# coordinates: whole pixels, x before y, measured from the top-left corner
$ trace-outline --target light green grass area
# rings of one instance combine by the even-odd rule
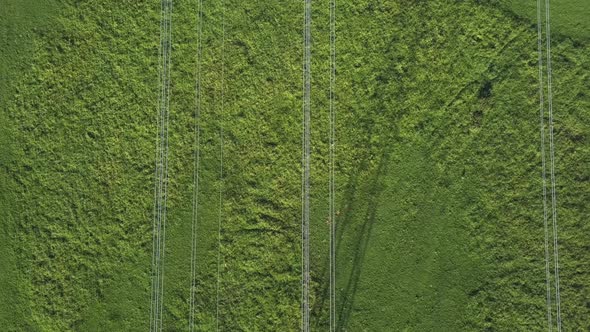
[[[490,4],[444,2],[381,4],[340,4],[340,17],[338,90],[340,168],[347,177],[339,178],[341,216],[338,220],[338,327],[352,331],[521,330],[542,330],[546,329],[539,123],[536,29]],[[587,120],[582,120],[588,109],[588,45],[554,35],[553,42],[554,99],[560,227],[561,288],[564,328],[586,330],[588,280],[585,238],[589,228],[581,221],[589,212],[584,201],[588,196],[588,169],[581,160],[588,160]],[[323,259],[315,271],[322,272]]]
[[[14,135],[13,124],[9,120],[7,109],[14,92],[14,85],[28,69],[28,65],[33,57],[33,44],[34,28],[41,29],[46,26],[52,7],[49,2],[40,4],[35,1],[24,1],[2,0],[0,4],[0,153],[0,210],[2,214],[0,221],[2,228],[0,232],[0,286],[0,325],[5,331],[36,330],[35,324],[31,320],[31,314],[26,297],[22,275],[26,271],[19,271],[17,267],[17,258],[14,253],[19,241],[14,241],[16,231],[15,222],[20,217],[16,208],[15,185],[11,180],[7,171],[13,163],[14,153]]]
[[[437,330],[454,331],[465,330],[464,317],[468,314],[469,290],[475,289],[481,281],[482,266],[478,258],[469,250],[467,232],[463,225],[468,220],[463,211],[462,194],[470,191],[459,177],[452,179],[454,183],[451,188],[433,186],[432,182],[441,177],[427,150],[417,142],[410,147],[402,145],[394,146],[388,155],[381,157],[380,164],[367,185],[354,196],[356,200],[364,196],[370,198],[370,202],[349,212],[351,221],[358,220],[363,222],[342,238],[340,257],[341,265],[339,278],[342,291],[337,312],[340,326],[347,326],[349,330],[362,330],[381,331],[392,330],[433,331]],[[349,256],[352,264],[344,263]]]
[[[9,315],[9,325],[32,326],[43,331],[88,330],[97,325],[100,329],[145,330],[142,325],[145,320],[136,308],[150,308],[143,299],[148,294],[149,281],[145,266],[149,264],[150,239],[141,236],[148,233],[153,190],[151,117],[142,108],[155,100],[156,83],[143,78],[158,74],[151,66],[157,61],[156,41],[141,39],[157,32],[158,15],[149,16],[157,7],[129,3],[79,4],[74,6],[66,2],[54,6],[50,16],[34,19],[35,12],[46,13],[49,7],[40,3],[11,1],[7,15],[15,15],[7,23],[9,27],[8,39],[19,53],[10,58],[15,65],[2,114],[10,125],[12,160],[3,166],[13,197],[13,219],[3,219],[13,241],[14,257],[20,275],[18,291],[22,294],[22,304],[12,310],[26,313],[25,317]],[[147,15],[129,19],[141,10]],[[143,123],[142,113],[149,119]]]
[[[362,1],[338,1],[337,44],[337,319],[339,331],[544,331],[546,323],[536,26],[527,18],[534,8],[514,5],[516,16],[498,1]],[[0,257],[0,298],[0,325],[15,331],[146,331],[149,327],[154,175],[158,83],[159,1],[60,1],[51,12],[38,2],[0,0],[2,35],[2,111],[0,115],[0,205],[3,211],[0,250],[11,253]],[[225,11],[219,2],[204,1],[199,199],[197,229],[196,330],[251,331],[298,331],[300,322],[302,53],[303,6],[302,2],[255,2],[227,0]],[[590,330],[590,253],[588,249],[590,182],[590,112],[590,48],[584,38],[589,35],[572,1],[554,4],[553,69],[563,321],[565,331]],[[174,0],[170,120],[169,191],[164,274],[164,325],[168,331],[182,331],[188,328],[192,210],[197,36],[197,0]],[[312,114],[312,330],[328,329],[328,166],[329,0],[313,1]],[[224,130],[224,170],[220,180],[220,129]],[[222,225],[218,253],[218,221]]]
[[[590,36],[590,21],[587,16],[590,11],[590,2],[583,0],[560,0],[550,2],[551,25],[552,33],[572,37],[575,39],[582,39],[587,41]],[[518,15],[527,18],[533,22],[537,22],[537,10],[536,1],[502,0],[498,0],[504,5]],[[545,8],[543,5],[542,10],[543,21],[545,19]]]

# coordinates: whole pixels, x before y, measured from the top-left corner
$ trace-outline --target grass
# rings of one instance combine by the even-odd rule
[[[462,225],[466,219],[461,209],[461,188],[432,188],[431,182],[441,176],[424,148],[415,145],[411,147],[400,145],[392,148],[396,155],[389,154],[381,158],[379,167],[364,190],[359,188],[353,198],[367,197],[372,200],[367,205],[349,212],[344,218],[362,221],[362,226],[347,231],[343,238],[339,257],[343,268],[339,269],[342,288],[340,296],[339,325],[352,330],[416,330],[421,331],[444,330],[464,330],[463,319],[467,314],[468,291],[478,286],[480,262],[467,249],[467,232]]]
[[[467,2],[443,5],[436,3],[410,6],[375,4],[340,5],[341,27],[339,54],[339,104],[341,128],[338,154],[347,177],[340,179],[341,205],[338,284],[340,321],[342,329],[376,331],[391,327],[395,330],[545,330],[544,285],[538,114],[538,82],[536,78],[536,37],[534,27],[503,12],[501,8]],[[554,88],[557,125],[558,173],[565,185],[559,187],[560,218],[561,257],[569,257],[562,261],[562,297],[567,291],[569,300],[564,306],[564,326],[576,330],[588,329],[582,318],[586,315],[587,301],[572,289],[586,293],[587,267],[581,258],[587,255],[582,234],[588,233],[578,217],[589,214],[581,200],[588,185],[584,174],[589,173],[566,151],[577,151],[574,158],[587,158],[588,141],[580,134],[588,123],[578,119],[589,99],[582,91],[587,85],[587,45],[557,36],[558,50],[554,55]]]
[[[49,3],[39,4],[33,1],[18,1],[6,0],[1,3],[2,9],[0,13],[0,109],[0,166],[0,209],[3,213],[1,219],[3,228],[0,232],[0,250],[3,254],[0,259],[0,296],[3,300],[0,304],[0,324],[6,331],[29,330],[34,330],[30,320],[30,311],[23,287],[23,271],[18,271],[15,249],[19,244],[15,239],[15,222],[18,218],[18,211],[14,208],[16,203],[15,188],[7,171],[14,162],[14,130],[9,121],[6,111],[11,99],[14,87],[12,83],[19,80],[21,74],[28,70],[27,63],[31,62],[33,47],[31,38],[34,34],[33,29],[37,27],[43,27],[52,7]]]
[[[490,331],[546,329],[540,168],[536,29],[518,8],[513,16],[495,2],[356,1],[338,4],[337,152],[338,228],[337,315],[341,331]],[[155,125],[158,86],[157,59],[159,3],[102,0],[89,2],[62,1],[47,26],[11,14],[2,26],[3,34],[28,33],[28,45],[5,38],[1,63],[15,80],[4,81],[2,132],[1,204],[13,206],[12,217],[2,219],[13,252],[0,260],[0,297],[14,299],[0,304],[0,322],[10,330],[69,331],[141,331],[148,330]],[[203,332],[215,329],[217,294],[221,329],[235,331],[298,330],[300,319],[300,239],[301,77],[303,8],[299,3],[249,3],[231,0],[223,11],[219,3],[205,2],[203,30],[201,148],[197,265],[197,328]],[[555,3],[554,77],[562,300],[565,330],[588,330],[590,290],[588,239],[589,145],[589,48],[582,27],[568,30]],[[193,176],[197,1],[175,0],[173,23],[170,177],[165,273],[164,324],[169,331],[184,330],[188,323]],[[328,0],[314,2],[313,98],[312,263],[313,329],[325,330],[328,322],[327,281],[327,158],[329,57]],[[20,12],[47,12],[36,3],[10,1]],[[220,128],[224,129],[224,178],[220,182]],[[221,220],[220,279],[217,283],[217,224]],[[223,189],[221,210],[218,194]]]
[[[49,25],[31,23],[35,29],[28,33],[30,59],[19,57],[18,63],[29,70],[16,72],[18,79],[12,82],[7,108],[3,108],[3,116],[8,117],[13,133],[13,160],[4,169],[15,197],[15,219],[7,223],[14,239],[15,259],[21,278],[19,290],[24,295],[23,304],[14,309],[29,314],[23,319],[13,316],[9,318],[12,323],[20,321],[34,329],[45,331],[79,330],[88,321],[103,321],[103,314],[113,322],[101,325],[120,327],[130,324],[141,329],[144,318],[133,313],[137,307],[149,307],[143,300],[123,305],[128,300],[144,295],[149,284],[143,265],[149,264],[148,241],[140,238],[137,229],[147,233],[151,199],[151,138],[148,126],[130,126],[129,118],[141,118],[141,106],[133,101],[147,97],[148,103],[153,99],[153,91],[142,83],[140,72],[150,72],[150,57],[137,54],[152,52],[150,40],[131,50],[127,45],[142,38],[142,33],[117,38],[114,26],[118,24],[130,32],[137,21],[107,15],[112,7],[62,3],[56,6]],[[12,5],[24,12],[44,11],[44,5],[16,2]],[[120,4],[127,14],[142,7]],[[130,299],[118,298],[118,294],[129,294]],[[97,19],[87,19],[97,14]]]
[[[560,1],[554,1],[550,3],[552,32],[558,34],[588,41],[590,34],[590,24],[585,14],[590,10],[590,3],[582,0],[564,0]],[[506,0],[500,0],[501,3],[518,15],[526,18],[534,22],[537,22],[537,16],[536,1],[530,1]],[[542,14],[544,19],[545,12],[543,8]]]

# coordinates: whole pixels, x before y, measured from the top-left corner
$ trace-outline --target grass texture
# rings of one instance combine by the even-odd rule
[[[506,1],[362,1],[337,1],[337,221],[337,319],[339,331],[544,331],[546,323],[536,17],[535,5]],[[0,152],[0,198],[1,216],[0,298],[0,325],[11,331],[143,331],[148,330],[158,81],[159,1],[28,1],[0,0],[1,73]],[[297,2],[254,2],[226,0],[224,9],[219,2],[204,2],[203,22],[201,126],[196,315],[197,330],[250,331],[298,331],[300,322],[301,224],[301,176],[303,3]],[[552,4],[554,107],[563,325],[566,331],[590,330],[590,252],[589,247],[590,133],[590,62],[589,25],[581,15],[584,2],[571,0]],[[165,260],[164,326],[168,332],[188,329],[194,140],[197,54],[197,0],[175,0],[174,5],[170,119],[169,192]],[[329,0],[317,0],[313,4],[312,113],[312,329],[328,329],[328,172]],[[222,127],[224,166],[222,178],[220,160]],[[218,267],[218,221],[221,225]]]

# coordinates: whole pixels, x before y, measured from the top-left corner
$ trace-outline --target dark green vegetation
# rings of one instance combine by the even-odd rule
[[[338,225],[337,313],[340,328],[350,331],[546,331],[536,30],[534,5],[507,7],[508,1],[338,1],[337,153]],[[0,0],[1,63],[0,202],[3,211],[0,250],[11,253],[0,257],[0,324],[10,331],[146,331],[148,327],[158,68],[159,1],[64,1],[47,8],[31,1]],[[303,10],[301,2],[253,2],[228,0],[225,12],[225,51],[222,59],[222,9],[219,2],[204,2],[202,78],[203,82],[197,304],[198,330],[213,331],[216,323],[216,289],[219,285],[219,322],[222,331],[298,331],[300,290],[301,77]],[[590,229],[588,225],[590,190],[590,96],[590,51],[587,22],[581,16],[584,1],[554,3],[553,67],[563,320],[565,331],[590,330]],[[170,142],[170,179],[167,238],[164,325],[171,331],[187,329],[190,279],[190,237],[193,178],[197,0],[176,0],[173,17],[172,86]],[[327,329],[328,178],[327,173],[328,93],[328,0],[314,0],[312,250],[314,331]],[[224,182],[219,182],[220,125],[224,126]],[[217,282],[217,222],[222,221],[219,284]],[[219,206],[219,188],[223,187],[223,205]]]

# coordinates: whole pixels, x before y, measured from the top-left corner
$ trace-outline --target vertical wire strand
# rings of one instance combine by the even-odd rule
[[[336,282],[335,231],[336,226],[335,205],[335,109],[334,100],[336,72],[336,48],[335,44],[336,34],[336,15],[335,10],[336,0],[330,0],[330,58],[331,62],[330,75],[330,111],[330,115],[329,166],[330,179],[329,188],[330,240],[330,318],[330,332],[336,331],[336,322],[335,318],[336,304],[335,286]]]
[[[311,150],[310,129],[311,123],[310,118],[311,108],[310,104],[311,90],[311,72],[310,68],[311,60],[311,0],[305,0],[305,4],[304,51],[304,107],[303,111],[304,115],[304,177],[304,196],[303,231],[303,268],[304,272],[303,299],[303,332],[309,332],[310,324],[309,295],[310,269],[309,234],[310,210],[310,172]]]
[[[152,225],[152,264],[151,281],[150,304],[150,331],[154,331],[155,297],[157,266],[157,244],[158,238],[157,231],[159,223],[159,189],[159,174],[160,168],[159,164],[160,156],[160,132],[161,121],[160,121],[162,109],[161,110],[162,86],[162,74],[160,66],[162,62],[163,42],[164,3],[164,0],[160,1],[160,25],[159,29],[160,33],[159,37],[158,56],[158,104],[157,109],[158,113],[156,119],[156,127],[157,131],[155,152],[156,152],[155,160],[154,191],[154,213]]]
[[[305,101],[305,82],[306,78],[305,73],[305,47],[306,39],[305,32],[306,20],[305,16],[306,8],[305,2],[303,2],[303,29],[302,68],[302,92],[303,96],[301,126],[302,130],[301,139],[301,298],[300,302],[301,320],[301,331],[304,331],[304,315],[305,273],[304,254],[305,253],[304,246],[305,238],[304,234],[305,206],[305,171],[304,167],[305,163]]]
[[[154,331],[158,331],[160,315],[159,310],[161,267],[161,240],[162,218],[162,203],[164,172],[164,167],[163,160],[165,151],[164,148],[165,135],[164,134],[166,109],[165,108],[166,76],[165,67],[167,51],[166,39],[167,37],[167,1],[163,0],[163,33],[161,67],[162,65],[161,88],[161,99],[160,103],[161,113],[159,133],[160,137],[159,173],[158,194],[158,214],[156,262],[156,278],[154,299]]]
[[[152,303],[150,327],[151,331],[158,331],[160,287],[161,245],[162,195],[163,169],[164,140],[163,129],[165,125],[165,80],[166,75],[165,72],[166,54],[167,8],[167,4],[166,0],[161,0],[160,42],[159,63],[159,90],[158,107],[159,111],[158,128],[158,146],[156,192],[155,211],[156,209],[156,227],[154,231],[154,269],[152,283]]]
[[[163,189],[162,218],[162,246],[160,254],[161,258],[160,270],[161,278],[159,305],[160,331],[163,331],[163,314],[164,292],[164,271],[165,249],[167,213],[168,186],[169,182],[168,170],[169,141],[169,129],[170,107],[170,93],[171,71],[172,39],[172,23],[173,1],[169,0],[168,5],[168,11],[167,20],[168,24],[167,35],[167,52],[168,50],[166,68],[166,87],[165,102],[166,116],[164,130],[165,128],[165,138],[164,171]]]
[[[550,11],[550,0],[545,0],[546,25],[547,61],[547,78],[548,82],[547,87],[547,91],[549,118],[549,134],[550,156],[551,195],[552,201],[552,212],[553,240],[554,262],[555,295],[557,328],[558,332],[562,330],[560,289],[559,266],[558,235],[557,210],[556,184],[555,173],[554,133],[553,109],[552,80],[551,42]]]
[[[551,283],[549,245],[548,216],[547,197],[546,165],[545,146],[545,122],[544,118],[545,114],[544,103],[545,105],[544,96],[543,67],[542,46],[542,25],[541,4],[541,0],[537,0],[537,29],[538,57],[539,67],[538,71],[539,81],[540,115],[541,156],[542,166],[542,177],[543,211],[544,237],[545,265],[546,293],[547,317],[549,332],[553,330],[551,303]]]
[[[302,120],[301,124],[302,128],[301,141],[301,308],[301,331],[305,332],[306,329],[305,324],[305,258],[304,260],[305,252],[305,143],[305,111],[306,107],[305,102],[305,97],[306,75],[305,69],[306,53],[305,46],[307,42],[306,37],[306,26],[307,22],[306,13],[306,1],[303,1],[303,23],[302,36],[303,40],[302,57]]]
[[[163,291],[164,276],[163,267],[165,244],[165,234],[168,168],[167,156],[168,158],[168,135],[170,88],[170,68],[171,40],[171,18],[172,4],[170,0],[162,0],[161,5],[161,50],[159,58],[161,69],[160,79],[159,116],[159,138],[158,140],[157,183],[155,207],[156,212],[156,221],[154,253],[154,276],[152,280],[152,309],[150,309],[150,331],[162,331]]]
[[[201,92],[201,81],[202,37],[202,0],[198,0],[197,29],[197,54],[195,94],[195,105],[194,133],[195,141],[194,157],[193,178],[193,210],[192,221],[191,244],[191,280],[189,312],[189,331],[194,332],[196,280],[197,235],[198,217],[199,172],[200,166],[200,132]]]
[[[216,330],[219,331],[220,325],[219,311],[220,297],[220,285],[221,263],[221,226],[222,218],[223,196],[223,165],[224,135],[223,120],[225,104],[225,0],[222,0],[222,31],[221,60],[222,64],[221,79],[221,103],[220,126],[219,132],[220,138],[220,168],[219,175],[220,173],[219,203],[218,231],[217,238],[218,243],[217,258],[217,273],[216,296]]]
[[[171,1],[168,2],[167,23],[167,30],[166,49],[168,53],[166,58],[165,95],[165,120],[163,129],[164,131],[164,140],[163,179],[162,183],[163,187],[162,202],[161,206],[162,212],[161,221],[162,225],[161,230],[160,273],[159,304],[160,331],[163,329],[163,321],[164,271],[165,247],[165,238],[167,214],[168,178],[168,151],[169,116],[170,70],[170,54],[171,46],[170,33],[171,23],[170,19]]]

